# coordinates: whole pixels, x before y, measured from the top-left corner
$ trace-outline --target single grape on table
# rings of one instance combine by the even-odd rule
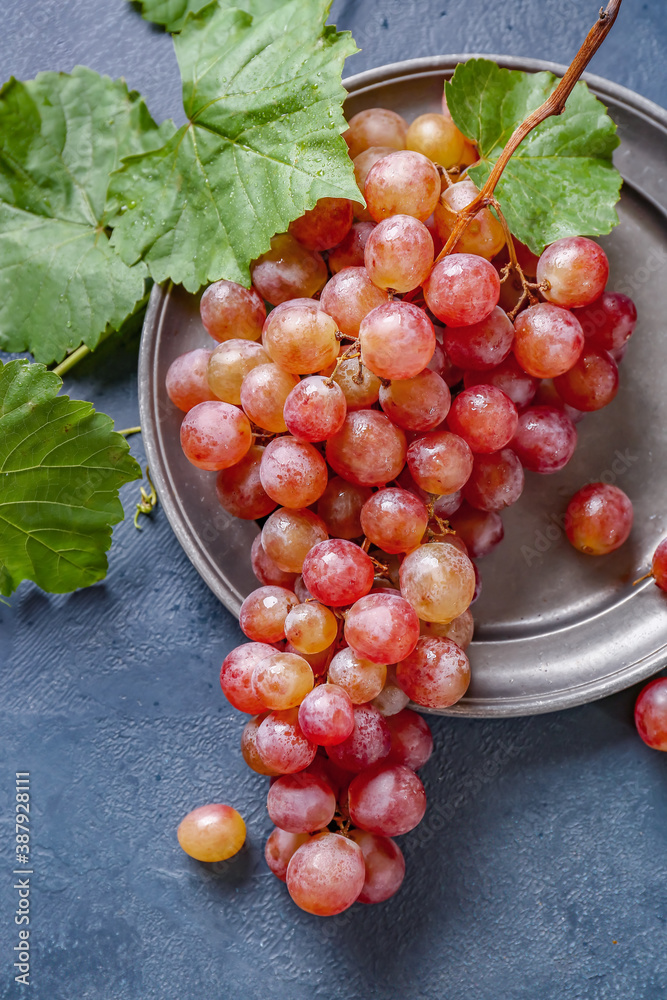
[[[253,265],[251,289],[223,280],[209,286],[200,302],[207,343],[174,359],[166,378],[168,397],[184,413],[180,437],[188,461],[216,478],[218,501],[233,516],[261,521],[250,558],[259,586],[243,601],[239,623],[248,640],[225,656],[220,685],[231,705],[250,716],[241,733],[241,752],[251,771],[271,778],[267,810],[275,826],[266,843],[265,861],[301,909],[320,915],[338,914],[356,902],[380,903],[398,891],[405,874],[404,854],[392,839],[417,826],[427,809],[425,788],[418,774],[434,750],[430,727],[413,708],[447,710],[465,696],[474,668],[472,604],[480,594],[481,579],[475,563],[503,540],[502,510],[519,501],[532,473],[557,474],[573,456],[577,441],[576,420],[613,402],[619,386],[618,361],[636,325],[636,310],[628,296],[605,289],[610,269],[603,249],[586,236],[560,238],[538,257],[516,240],[511,254],[500,218],[484,207],[470,221],[452,252],[434,260],[479,190],[463,171],[478,158],[474,145],[458,130],[444,101],[441,113],[430,112],[409,123],[390,109],[371,108],[352,117],[345,135],[360,192],[358,201],[324,197],[271,243]],[[583,486],[567,507],[567,536],[580,552],[610,553],[626,541],[632,524],[632,502],[620,489],[600,483]],[[206,861],[229,857],[244,841],[243,821],[227,806],[196,809],[179,827],[179,840],[187,852]],[[648,745],[667,750],[667,680],[646,687],[637,703],[637,726]],[[658,586],[667,591],[667,540],[656,550],[652,571]]]

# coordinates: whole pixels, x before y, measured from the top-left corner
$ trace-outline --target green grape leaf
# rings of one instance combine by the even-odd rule
[[[621,176],[612,163],[612,152],[619,143],[614,122],[607,114],[605,106],[589,91],[585,83],[579,81],[568,99],[564,114],[546,119],[526,137],[510,159],[496,188],[495,195],[514,235],[536,253],[541,253],[545,246],[559,238],[576,235],[594,236],[608,233],[619,222],[615,206],[620,194]],[[445,86],[448,107],[457,126],[478,145],[481,162],[468,171],[479,187],[486,181],[494,164],[517,125],[531,112],[542,104],[558,84],[559,79],[549,72],[532,73],[503,69],[489,59],[473,59],[457,67],[451,80]]]
[[[170,279],[192,291],[221,277],[250,285],[249,263],[268,249],[271,237],[325,196],[360,199],[342,131],[346,128],[341,106],[345,95],[340,78],[345,57],[356,50],[350,35],[325,25],[330,0],[291,0],[261,18],[215,3],[188,19],[174,43],[183,81],[183,100],[188,122],[158,150],[126,159],[111,184],[120,202],[128,207],[113,220],[112,244],[128,266],[144,258],[155,281]]]
[[[129,91],[123,81],[115,81],[79,66],[70,75],[47,72],[24,84],[12,78],[0,90],[0,348],[9,351],[29,350],[40,362],[58,361],[82,342],[94,349],[108,324],[116,329],[143,296],[147,269],[143,263],[128,268],[110,244],[107,232],[107,192],[110,172],[118,167],[124,155],[155,147],[164,141],[167,129],[157,129],[138,93]]]
[[[111,543],[111,527],[124,518],[118,492],[123,484],[142,477],[140,468],[130,454],[125,438],[114,432],[111,418],[94,410],[91,404],[57,395],[62,385],[61,379],[42,365],[19,360],[0,364],[0,594],[9,596],[23,580],[31,580],[48,592],[62,593],[93,584],[107,575],[106,553]]]
[[[189,13],[197,14],[213,0],[139,0],[141,5],[143,18],[163,26],[169,32],[177,32],[181,30]],[[220,6],[239,8],[253,15],[269,13],[276,10],[278,6],[287,0],[236,0],[219,0]]]

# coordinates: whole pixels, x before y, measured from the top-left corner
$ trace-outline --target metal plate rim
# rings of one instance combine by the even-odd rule
[[[172,287],[171,283],[153,286],[144,323],[140,349],[138,379],[140,418],[148,461],[160,500],[178,541],[204,581],[228,609],[238,617],[243,598],[227,581],[219,566],[211,560],[179,503],[176,485],[172,481],[162,454],[154,364],[164,312],[169,303]],[[582,705],[620,691],[650,676],[661,667],[667,646],[663,645],[652,653],[600,679],[555,692],[553,696],[542,694],[501,699],[497,703],[467,698],[451,708],[434,713],[469,718],[504,718],[541,714]],[[561,76],[567,67],[542,60],[481,53],[465,53],[407,60],[384,65],[346,78],[343,82],[350,95],[358,95],[380,84],[452,71],[458,63],[473,58],[485,58],[495,61],[504,68],[534,72],[547,70]],[[584,74],[583,78],[599,96],[613,99],[667,134],[667,110],[620,85],[593,74]]]

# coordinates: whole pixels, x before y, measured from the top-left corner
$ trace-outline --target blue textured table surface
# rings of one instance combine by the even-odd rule
[[[138,535],[131,521],[137,485],[122,493],[129,519],[116,529],[107,581],[86,591],[55,598],[25,584],[0,613],[0,834],[5,868],[0,877],[0,997],[20,997],[24,989],[13,982],[16,892],[11,871],[14,771],[31,771],[34,862],[31,933],[34,1000],[149,1000],[241,998],[427,1000],[557,1000],[561,998],[660,999],[667,995],[666,758],[643,747],[632,726],[634,690],[576,710],[541,717],[502,721],[432,720],[437,751],[423,771],[430,807],[422,827],[402,840],[409,871],[401,893],[380,907],[357,907],[324,921],[297,910],[263,862],[263,841],[271,825],[265,813],[266,780],[247,771],[239,751],[240,718],[221,697],[216,674],[225,652],[242,639],[237,624],[212,596],[186,559],[160,510]],[[406,58],[451,52],[503,52],[568,62],[597,12],[596,0],[336,0],[332,20],[353,30],[362,52],[349,61],[348,73]],[[126,0],[3,0],[0,75],[27,78],[44,69],[69,70],[79,62],[126,80],[145,95],[155,118],[181,117],[177,68],[169,37],[145,23]],[[667,104],[667,17],[663,0],[625,0],[617,24],[591,70]],[[189,808],[207,801],[231,801],[247,819],[248,845],[231,862],[202,867],[179,851],[174,828]],[[122,426],[137,424],[136,343],[117,353],[101,350],[65,382],[72,395],[92,401]],[[143,462],[141,440],[134,437],[131,450]]]

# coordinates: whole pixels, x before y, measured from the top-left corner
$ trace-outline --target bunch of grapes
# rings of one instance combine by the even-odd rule
[[[513,270],[502,223],[489,207],[478,211],[449,255],[435,261],[461,213],[479,193],[465,172],[477,150],[456,128],[443,103],[443,114],[420,115],[410,126],[392,110],[370,109],[354,116],[345,135],[365,204],[327,197],[289,227],[253,265],[251,289],[223,280],[208,287],[200,300],[203,325],[219,346],[189,352],[175,360],[167,375],[167,393],[182,411],[181,442],[186,456],[197,468],[217,472],[218,501],[234,516],[263,522],[249,557],[260,585],[242,604],[239,623],[249,642],[231,651],[221,667],[221,687],[232,705],[250,716],[240,742],[248,767],[271,778],[267,807],[275,827],[266,844],[267,863],[302,909],[321,915],[337,914],[354,903],[387,900],[400,886],[406,865],[394,838],[413,829],[423,817],[427,799],[417,772],[433,750],[429,726],[407,704],[444,709],[461,699],[470,682],[471,605],[480,590],[475,560],[489,552],[504,536],[500,511],[520,499],[526,470],[546,474],[562,470],[574,452],[582,414],[606,406],[617,393],[619,363],[637,318],[632,301],[606,290],[608,260],[599,245],[584,237],[557,240],[539,258],[517,243],[521,271]],[[569,511],[568,536],[584,552],[610,551],[628,537],[633,509],[620,490],[596,484]]]

